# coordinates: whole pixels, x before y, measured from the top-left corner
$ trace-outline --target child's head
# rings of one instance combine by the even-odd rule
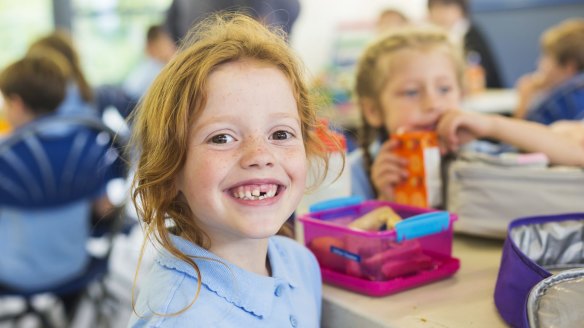
[[[541,37],[541,54],[537,72],[541,73],[546,85],[555,86],[569,79],[575,75],[584,72],[584,19],[569,19],[547,30]]]
[[[404,26],[408,24],[409,20],[404,13],[399,10],[395,8],[387,8],[382,11],[379,15],[376,22],[376,28],[379,33],[384,33],[400,27]]]
[[[245,16],[225,14],[211,17],[197,26],[178,53],[166,66],[154,82],[136,113],[134,129],[134,143],[140,153],[134,181],[135,188],[134,200],[144,221],[162,245],[174,254],[188,261],[170,243],[167,228],[170,221],[177,235],[208,249],[219,234],[226,233],[232,238],[262,238],[275,233],[296,208],[303,192],[308,160],[314,157],[327,161],[327,156],[313,132],[317,122],[315,108],[309,95],[299,64],[282,35],[275,34],[253,19]]]
[[[93,92],[82,71],[78,54],[74,46],[70,35],[65,31],[58,30],[35,41],[29,46],[28,53],[37,53],[41,54],[48,49],[59,52],[68,62],[70,69],[70,78],[76,82],[82,97],[87,102],[93,101]]]
[[[431,22],[448,30],[452,28],[457,23],[462,19],[468,17],[469,9],[469,5],[467,0],[428,0],[427,6],[428,8],[428,18]]]
[[[53,113],[64,98],[66,85],[66,78],[68,67],[64,58],[57,53],[48,51],[42,55],[31,55],[23,58],[6,67],[0,74],[0,91],[4,99],[5,112],[8,122],[15,128],[23,125],[42,115]]]
[[[367,48],[359,61],[356,80],[356,91],[363,118],[364,146],[369,144],[374,138],[402,130],[424,130],[433,129],[439,117],[447,110],[457,109],[461,98],[461,89],[463,74],[462,50],[448,40],[448,36],[440,30],[425,28],[405,28],[382,37]]]
[[[162,25],[153,25],[148,28],[146,36],[146,51],[148,55],[157,60],[164,63],[168,62],[175,53],[176,51],[176,46],[169,33],[166,31]]]

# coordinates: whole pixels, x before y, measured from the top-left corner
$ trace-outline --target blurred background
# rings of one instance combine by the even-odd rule
[[[22,56],[31,42],[37,38],[52,31],[56,26],[70,29],[80,53],[82,64],[90,83],[94,85],[121,83],[143,55],[145,31],[149,25],[162,22],[171,0],[22,0],[16,1],[0,0],[0,40],[2,47],[0,54],[0,68]],[[519,76],[534,69],[537,61],[539,36],[548,27],[566,18],[584,16],[584,2],[580,0],[473,0],[471,4],[471,14],[474,21],[479,25],[490,42],[501,69],[504,85],[511,88]],[[327,66],[334,50],[334,40],[352,24],[375,20],[380,11],[390,7],[399,9],[413,21],[422,21],[426,14],[426,0],[399,1],[395,0],[300,0],[300,14],[290,33],[291,45],[298,51],[308,67],[315,74]]]
[[[172,0],[0,0],[0,70],[25,55],[33,42],[57,29],[63,29],[69,32],[79,56],[82,70],[90,86],[94,89],[99,118],[119,135],[130,131],[123,121],[149,85],[145,81],[149,83],[166,62],[157,57],[158,64],[147,63],[147,31],[154,25],[164,25]],[[323,116],[341,127],[346,139],[348,153],[356,148],[356,137],[361,118],[357,106],[352,105],[354,69],[360,53],[380,32],[379,25],[381,14],[387,11],[397,11],[405,22],[425,24],[428,16],[428,0],[299,0],[298,15],[286,9],[267,11],[268,15],[278,16],[283,13],[277,22],[288,24],[290,45],[295,49],[307,67],[312,88],[323,92],[329,102],[322,108]],[[471,0],[469,18],[482,32],[498,65],[501,80],[494,93],[483,83],[481,92],[490,97],[474,99],[469,98],[461,105],[465,109],[511,115],[517,103],[514,87],[521,76],[536,70],[540,49],[540,38],[543,32],[568,18],[584,17],[584,0]],[[122,236],[113,242],[104,295],[108,311],[103,311],[113,324],[104,327],[125,327],[131,310],[131,288],[143,234],[135,224],[137,217],[132,207],[120,216],[129,218],[132,224]],[[223,0],[191,0],[189,4],[214,6]],[[127,201],[127,185],[122,185],[118,193],[120,205]],[[243,3],[261,3],[296,4],[293,0],[251,1]],[[86,327],[91,320],[91,315],[81,316],[75,327]],[[110,118],[110,106],[122,114]],[[10,308],[0,300],[0,314]],[[136,80],[131,77],[136,70],[141,73]],[[152,263],[147,253],[143,263]],[[136,94],[130,93],[135,85],[137,89]],[[3,107],[0,98],[0,120]],[[0,323],[0,328],[13,326]],[[144,72],[138,69],[146,63]],[[331,197],[330,190],[326,190],[325,195]]]
[[[48,34],[57,26],[70,30],[80,55],[83,68],[91,85],[121,83],[142,56],[145,40],[145,34],[148,26],[162,21],[166,10],[170,4],[170,0],[145,0],[141,1],[119,0],[31,0],[16,1],[0,0],[0,41],[3,45],[0,54],[0,68],[24,55],[30,43],[39,37]]]

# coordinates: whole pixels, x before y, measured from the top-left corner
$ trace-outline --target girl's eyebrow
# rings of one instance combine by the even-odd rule
[[[231,123],[240,121],[240,115],[213,115],[206,120],[197,122],[195,125],[198,129],[200,129],[210,125],[225,122]],[[300,118],[296,115],[286,112],[277,112],[269,115],[270,121],[286,119],[289,119],[300,125]]]
[[[203,120],[198,120],[195,124],[196,127],[200,129],[209,125],[221,122],[229,122],[234,121],[237,119],[235,115],[213,115],[208,118],[209,119]]]
[[[453,80],[453,77],[448,75],[441,75],[437,77],[437,80],[442,81],[449,81]]]
[[[270,115],[271,120],[272,119],[289,119],[293,120],[297,123],[300,124],[300,119],[298,114],[296,111],[296,115],[286,112],[277,112]]]

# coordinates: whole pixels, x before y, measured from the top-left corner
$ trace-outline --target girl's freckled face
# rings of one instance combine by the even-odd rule
[[[250,60],[245,60],[223,64],[213,71],[208,80],[208,99],[201,115],[191,128],[186,162],[177,180],[178,187],[185,197],[198,223],[214,242],[218,240],[228,241],[264,238],[274,235],[296,208],[304,192],[307,167],[307,162],[297,105],[290,82],[280,70],[273,66]]]

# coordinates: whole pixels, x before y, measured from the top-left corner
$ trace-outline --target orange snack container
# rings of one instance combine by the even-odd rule
[[[432,131],[412,131],[395,134],[392,139],[398,140],[398,146],[394,150],[394,154],[408,160],[408,177],[406,181],[396,186],[394,190],[395,196],[395,202],[402,204],[426,208],[439,206],[442,202],[442,186],[440,170],[440,164],[441,158],[438,143],[438,138],[436,133]]]

